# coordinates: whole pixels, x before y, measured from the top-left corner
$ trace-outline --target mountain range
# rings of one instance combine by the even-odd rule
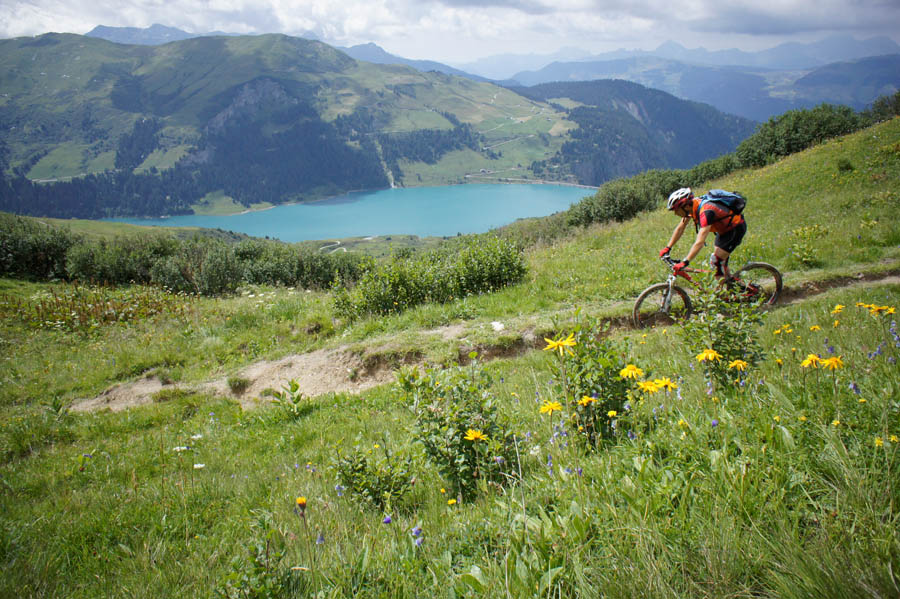
[[[824,102],[848,105],[862,110],[879,96],[894,93],[900,86],[900,45],[885,36],[856,41],[852,36],[835,35],[812,43],[785,43],[766,50],[750,52],[735,49],[712,51],[700,48],[689,49],[674,41],[664,42],[654,50],[620,50],[593,55],[578,48],[564,48],[551,55],[497,55],[455,67],[434,61],[408,59],[391,54],[373,43],[338,48],[353,58],[379,64],[403,64],[424,72],[435,71],[482,81],[491,80],[509,86],[528,86],[557,81],[581,81],[599,79],[623,79],[668,92],[680,98],[707,103],[722,111],[761,122],[791,109],[811,107]],[[126,43],[166,43],[175,39],[198,36],[180,30],[156,25],[146,29],[97,27],[86,35]]]
[[[62,216],[160,215],[188,212],[211,196],[224,196],[243,206],[312,200],[353,190],[405,185],[460,183],[470,176],[533,179],[540,164],[540,178],[592,185],[650,168],[684,167],[729,151],[752,132],[754,123],[638,85],[604,92],[613,82],[584,83],[600,101],[591,104],[580,87],[531,97],[497,85],[438,72],[357,60],[322,42],[282,35],[195,37],[159,45],[128,45],[74,34],[47,34],[0,41],[0,127],[6,133],[0,143],[0,165],[5,177],[0,209],[23,213]],[[587,146],[569,143],[589,138],[591,147],[607,154],[602,168],[575,170],[573,158]],[[600,120],[609,125],[600,131],[592,124]],[[566,102],[565,92],[581,97]],[[551,161],[558,168],[542,169]]]

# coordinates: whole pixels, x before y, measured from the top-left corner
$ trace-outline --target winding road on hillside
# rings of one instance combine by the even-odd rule
[[[395,369],[401,364],[381,358],[377,347],[370,358],[360,356],[347,345],[334,348],[317,350],[303,354],[290,355],[275,361],[261,361],[250,365],[227,377],[192,385],[177,385],[181,389],[228,397],[239,402],[244,409],[251,409],[270,402],[264,392],[268,390],[280,390],[291,380],[296,380],[305,396],[314,397],[332,392],[357,393],[395,380]],[[508,339],[514,332],[505,326],[504,345],[472,347],[466,343],[466,335],[478,327],[493,326],[498,331],[496,323],[451,324],[422,333],[444,342],[459,342],[459,362],[465,362],[469,353],[475,349],[484,360],[517,355],[542,347],[544,333],[538,334],[534,329],[518,330],[518,341],[510,346]],[[70,407],[73,411],[86,412],[108,409],[114,412],[152,403],[156,394],[166,388],[173,388],[151,374],[139,380],[117,384],[93,398],[78,401]],[[780,304],[771,309],[776,310],[785,305],[791,305],[835,288],[864,287],[886,284],[900,284],[900,264],[888,272],[842,277],[820,282],[809,282],[793,287],[785,286]],[[615,329],[632,329],[629,301],[621,303],[623,316],[607,319]],[[239,377],[249,381],[249,386],[240,393],[233,393],[228,384],[230,377]],[[420,357],[410,355],[400,361],[409,364],[421,363]]]

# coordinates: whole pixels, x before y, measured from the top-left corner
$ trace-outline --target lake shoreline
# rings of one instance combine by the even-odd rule
[[[193,213],[198,216],[238,216],[252,213],[263,212],[281,206],[304,205],[313,205],[319,203],[327,203],[352,194],[371,193],[395,189],[407,189],[428,188],[449,187],[471,185],[544,185],[569,187],[592,190],[596,191],[599,187],[585,185],[574,183],[529,179],[509,179],[502,181],[493,180],[468,182],[448,185],[423,185],[353,190],[345,192],[341,194],[313,200],[281,203],[259,208],[250,208],[240,211],[210,215]],[[466,178],[477,178],[479,175],[465,175]]]
[[[183,215],[152,219],[128,218],[102,219],[133,224],[172,227],[192,227],[236,232],[259,238],[273,238],[288,242],[391,235],[410,235],[420,237],[445,237],[482,232],[501,227],[523,218],[543,217],[569,208],[582,200],[591,192],[580,186],[530,182],[526,184],[507,181],[500,185],[493,183],[473,183],[438,186],[420,186],[348,193],[312,202],[298,202],[262,208],[257,207],[228,215]]]

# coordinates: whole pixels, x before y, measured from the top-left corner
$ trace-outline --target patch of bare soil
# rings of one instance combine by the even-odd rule
[[[303,395],[312,397],[331,392],[348,392],[355,393],[394,380],[393,370],[389,365],[375,364],[366,365],[358,356],[341,349],[315,351],[286,357],[276,361],[262,361],[249,366],[231,376],[194,386],[166,386],[158,378],[151,376],[133,382],[117,384],[94,398],[77,402],[71,407],[75,411],[93,411],[107,409],[115,412],[136,406],[152,403],[156,394],[165,388],[174,388],[206,392],[237,399],[244,408],[251,408],[269,401],[265,391],[280,391],[292,380],[296,380]],[[246,380],[246,387],[239,393],[233,392],[228,383],[229,378]]]
[[[156,376],[151,376],[133,382],[117,384],[103,392],[95,398],[79,401],[71,406],[72,411],[89,412],[106,409],[116,412],[135,406],[152,403],[154,395],[163,389],[164,385]]]

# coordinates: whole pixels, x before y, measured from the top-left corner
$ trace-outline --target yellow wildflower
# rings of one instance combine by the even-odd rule
[[[900,439],[898,439],[897,435],[891,435],[889,438],[890,442],[893,443],[898,443],[899,440],[900,442]]]
[[[731,369],[736,369],[742,372],[746,370],[748,366],[748,362],[738,359],[736,359],[729,363],[728,368]]]
[[[833,328],[837,328],[839,325],[840,321],[838,320],[834,320],[833,324]]]
[[[779,415],[775,415],[773,418],[776,422],[780,422],[781,419]]]
[[[807,421],[807,417],[802,415],[799,418],[799,419],[801,422],[805,422]]]
[[[660,390],[662,388],[658,384],[653,381],[639,381],[637,384],[639,390],[645,393],[652,394]]]
[[[464,439],[468,441],[480,441],[487,440],[487,438],[482,431],[473,429],[467,429]]]
[[[305,511],[307,504],[307,500],[305,496],[298,496],[296,499],[296,506],[301,512]]]
[[[596,399],[592,397],[588,396],[583,396],[577,403],[585,407],[586,407],[590,404],[596,402]]]
[[[614,418],[617,414],[618,413],[614,410],[611,410],[607,412],[607,416],[610,418]]]
[[[628,364],[627,366],[620,371],[620,377],[624,379],[636,379],[643,376],[644,373],[642,369],[632,364]]]
[[[667,392],[675,390],[679,387],[677,384],[667,377],[662,377],[653,381],[656,385]]]
[[[805,368],[811,367],[818,368],[818,365],[823,361],[815,354],[808,354],[807,358],[801,362],[801,366]]]
[[[718,352],[713,349],[706,349],[696,356],[696,358],[699,362],[710,361],[717,361],[721,360],[722,356]]]
[[[832,426],[836,427],[840,426],[841,423],[840,422],[838,419],[834,419],[832,422]]]
[[[883,441],[881,437],[875,437],[875,438],[874,442],[876,447],[882,447],[883,445]]]
[[[679,419],[678,424],[679,426],[683,427],[687,427],[688,425],[688,423],[683,419]]]
[[[540,414],[548,414],[552,415],[552,413],[558,411],[562,411],[562,406],[559,402],[546,400],[548,401],[544,401],[540,408]]]
[[[841,313],[845,306],[841,304],[836,304],[834,308],[831,312],[832,315],[836,315]]]
[[[835,370],[844,366],[844,365],[840,356],[835,356],[821,361],[822,367],[831,370]]]
[[[862,404],[867,403],[867,400],[863,398],[860,398],[858,401],[858,403]]]
[[[817,331],[821,330],[821,327],[818,325],[813,325],[811,326],[810,327],[810,331]]]
[[[775,361],[779,366],[783,366],[783,360],[780,358],[776,358]]]
[[[561,338],[558,340],[553,340],[545,338],[547,345],[544,349],[545,351],[550,350],[558,350],[561,357],[564,353],[574,356],[574,353],[568,348],[575,346],[576,342],[574,339],[574,334],[570,333],[565,339]]]
[[[450,506],[451,506],[457,503],[457,500],[452,498],[447,500],[447,505]]]

